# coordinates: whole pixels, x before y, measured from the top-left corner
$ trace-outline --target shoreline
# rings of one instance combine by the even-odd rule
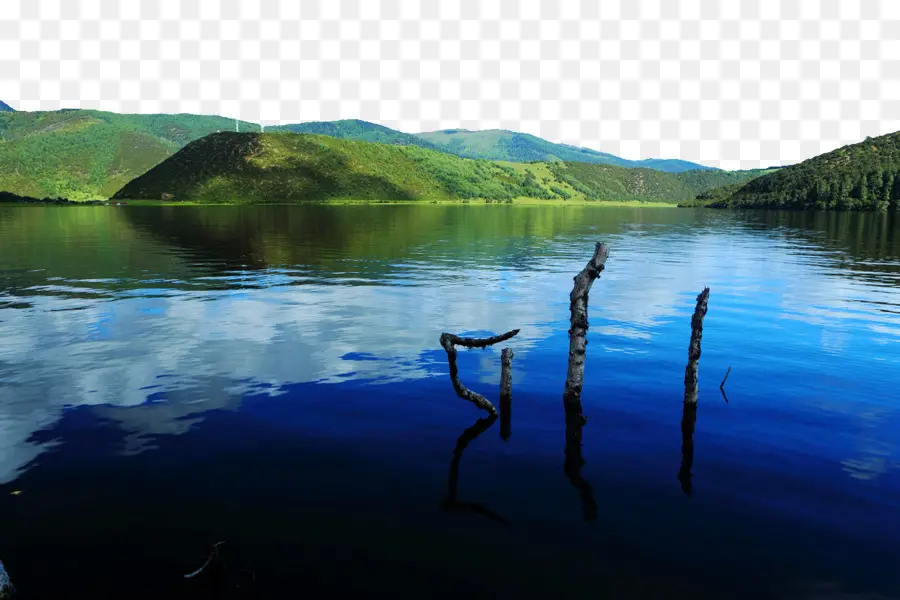
[[[547,206],[562,207],[566,206],[676,208],[678,204],[672,203],[632,200],[589,201],[585,200],[548,200],[537,198],[517,198],[510,200],[461,199],[445,200],[372,200],[334,199],[316,201],[274,202],[208,202],[141,199],[77,201],[59,200],[42,200],[0,201],[0,206],[157,206],[273,206],[318,205],[338,206],[351,205],[355,206],[382,205],[452,205],[475,206]]]

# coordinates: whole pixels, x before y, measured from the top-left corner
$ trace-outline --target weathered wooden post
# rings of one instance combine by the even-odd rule
[[[473,403],[478,407],[489,412],[495,417],[499,416],[496,407],[482,395],[465,387],[459,379],[458,374],[458,368],[456,363],[457,353],[455,345],[471,348],[481,348],[501,342],[511,338],[518,334],[519,328],[503,334],[486,338],[465,338],[449,333],[442,333],[440,337],[440,343],[447,353],[449,365],[450,376],[453,387],[458,396]]]
[[[511,362],[515,352],[508,348],[504,348],[501,353],[501,371],[500,394],[499,405],[500,403],[500,436],[506,442],[511,436],[511,386],[512,382],[511,373]]]
[[[692,330],[689,346],[688,356],[689,360],[685,370],[683,411],[681,421],[682,443],[682,459],[678,477],[682,490],[686,495],[690,496],[692,492],[692,469],[694,453],[694,446],[693,437],[696,421],[698,397],[698,379],[699,361],[701,354],[701,345],[703,321],[708,309],[709,288],[705,287],[703,291],[698,295],[695,309],[691,323]]]
[[[585,461],[582,452],[582,434],[586,419],[583,414],[581,399],[583,384],[587,341],[586,334],[589,326],[587,317],[588,295],[593,282],[605,268],[605,263],[609,254],[608,244],[597,243],[592,257],[583,270],[574,277],[573,289],[570,295],[570,311],[569,350],[566,383],[563,397],[566,416],[566,435],[564,473],[570,482],[579,492],[582,503],[583,519],[588,522],[596,521],[598,511],[590,483],[581,476],[580,471]]]
[[[570,311],[569,350],[567,374],[563,399],[567,416],[583,418],[580,398],[583,386],[587,339],[586,334],[589,326],[587,310],[589,293],[594,281],[605,268],[605,263],[609,254],[608,244],[598,242],[592,257],[583,270],[574,277],[574,285],[570,297]]]
[[[688,355],[689,360],[685,370],[684,384],[685,388],[684,399],[685,403],[697,403],[698,395],[698,363],[701,356],[701,344],[703,325],[703,320],[707,312],[710,289],[706,287],[697,297],[697,301],[691,324],[692,329]]]

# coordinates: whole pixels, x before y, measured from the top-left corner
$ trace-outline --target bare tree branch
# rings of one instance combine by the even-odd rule
[[[494,405],[482,395],[465,387],[459,379],[457,363],[457,351],[454,345],[459,345],[471,348],[482,348],[511,338],[518,333],[520,329],[516,329],[501,335],[485,338],[464,338],[448,333],[442,333],[440,337],[440,343],[447,353],[449,365],[450,376],[453,387],[458,396],[473,403],[478,407],[489,412],[496,417],[499,413]]]

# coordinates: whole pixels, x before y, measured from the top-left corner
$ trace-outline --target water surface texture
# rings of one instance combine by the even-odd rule
[[[183,579],[203,563],[208,545],[222,540],[226,597],[328,596],[354,591],[359,597],[752,598],[900,598],[900,476],[900,414],[900,222],[896,215],[733,212],[675,209],[423,205],[320,207],[0,207],[0,560],[26,597],[197,598],[208,597],[207,578]],[[610,257],[590,296],[581,457],[567,438],[562,400],[568,349],[569,292],[598,240],[610,244]],[[504,441],[498,424],[453,393],[439,334],[487,335],[515,328],[522,332],[494,348],[459,352],[461,381],[497,403],[502,347],[514,350],[511,435]],[[705,285],[712,288],[703,339],[698,410],[682,419],[683,378],[695,298]],[[725,400],[718,386],[730,365]]]

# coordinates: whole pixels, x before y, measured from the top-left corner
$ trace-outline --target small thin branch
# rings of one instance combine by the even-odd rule
[[[448,333],[442,333],[440,337],[440,343],[447,354],[451,381],[455,391],[458,396],[473,403],[479,408],[483,409],[495,416],[499,416],[499,412],[493,404],[482,395],[468,388],[459,380],[457,362],[457,352],[455,345],[473,348],[483,347],[510,339],[518,333],[520,329],[516,329],[501,335],[485,338],[464,338]]]
[[[508,348],[504,348],[501,353],[501,371],[500,394],[500,414],[501,418],[500,427],[500,435],[503,440],[507,441],[511,435],[511,387],[512,383],[511,370],[511,362],[515,352]]]
[[[729,375],[731,371],[732,366],[729,366],[727,371],[721,383],[720,384],[720,390],[726,403],[728,403],[728,399],[724,389],[725,384]]]
[[[725,375],[721,383],[720,384],[720,389],[723,388],[731,371],[732,367],[730,366],[729,366]]]
[[[218,547],[226,542],[221,541],[214,544],[213,545],[210,553],[206,561],[200,568],[193,572],[184,576],[185,579],[189,579],[195,577],[201,573],[209,566],[213,559],[218,557]]]

